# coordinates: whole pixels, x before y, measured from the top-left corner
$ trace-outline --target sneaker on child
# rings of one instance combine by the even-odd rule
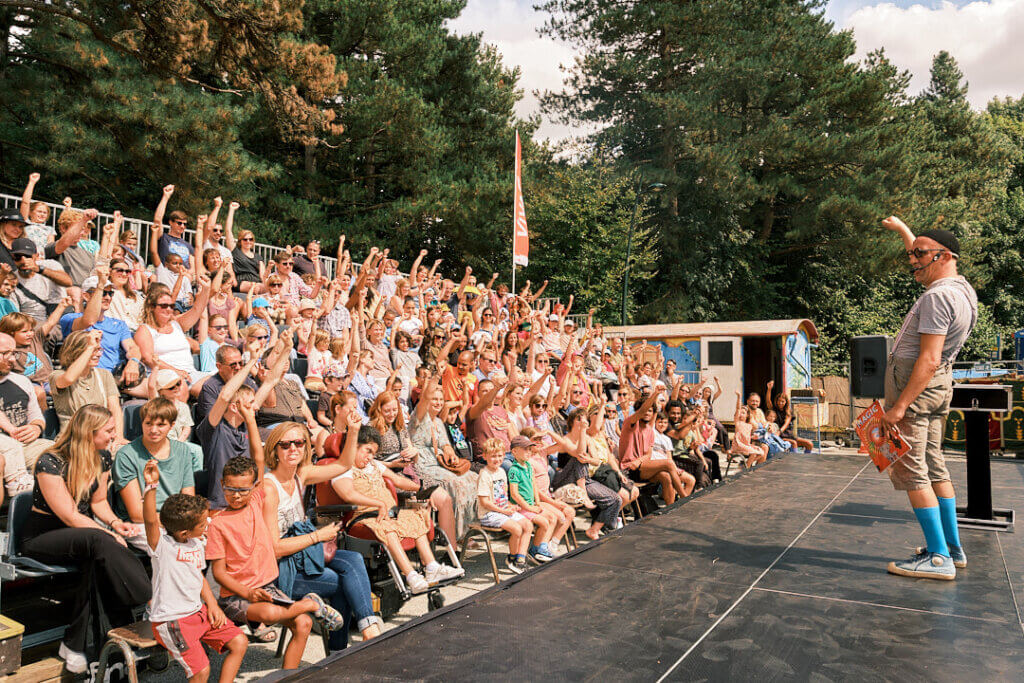
[[[406,581],[409,589],[412,594],[420,594],[428,591],[430,587],[428,581],[418,572],[414,571],[407,574]]]

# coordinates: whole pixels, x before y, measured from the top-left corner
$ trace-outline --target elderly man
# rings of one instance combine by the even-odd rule
[[[192,391],[197,397],[197,407],[198,415],[203,416],[208,415],[223,388],[244,365],[241,352],[235,347],[225,344],[218,348],[215,355],[216,367],[216,372],[193,386]],[[258,391],[258,386],[251,375],[245,379],[244,385],[249,387],[254,391]],[[272,391],[267,397],[264,403],[267,407],[274,407],[277,402]]]
[[[884,429],[897,430],[910,443],[911,451],[888,468],[895,489],[906,491],[917,519],[924,533],[926,544],[909,560],[890,562],[887,568],[890,573],[909,577],[954,580],[957,567],[966,567],[967,559],[958,534],[955,493],[941,448],[944,424],[952,396],[952,364],[977,321],[978,302],[975,290],[958,272],[959,244],[957,238],[946,230],[932,229],[915,236],[899,218],[893,216],[882,221],[884,227],[899,234],[904,244],[914,279],[926,288],[905,318],[888,360],[885,378],[885,411],[882,421]]]
[[[13,297],[22,312],[42,323],[57,307],[64,295],[64,288],[72,286],[72,280],[57,261],[38,258],[36,243],[27,238],[18,238],[13,241],[10,251],[17,264],[17,272],[18,285],[13,293]]]
[[[12,336],[0,333],[0,467],[3,471],[6,493],[13,496],[33,489],[33,478],[30,472],[39,456],[52,445],[51,441],[40,438],[45,428],[45,421],[34,389],[30,381],[22,375],[11,373],[15,350],[15,342]]]
[[[475,363],[475,354],[471,351],[463,351],[458,356],[456,366],[448,365],[442,376],[442,388],[445,401],[463,401],[464,393],[468,391],[471,398],[475,397],[475,387],[477,379],[472,373]]]

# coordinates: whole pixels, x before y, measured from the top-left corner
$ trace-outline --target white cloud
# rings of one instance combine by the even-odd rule
[[[898,67],[912,71],[911,93],[917,93],[927,85],[933,55],[944,49],[956,58],[970,86],[969,97],[974,107],[981,109],[994,96],[1023,96],[1024,89],[1024,0],[991,0],[987,2],[943,1],[925,0],[927,4],[912,4],[907,0],[869,4],[870,0],[831,0],[827,15],[837,22],[838,28],[853,28],[860,58],[875,48],[884,47],[889,57]],[[577,53],[571,48],[551,38],[538,36],[537,31],[548,16],[531,8],[536,0],[469,0],[464,12],[448,26],[457,33],[482,32],[484,41],[496,46],[507,66],[519,66],[521,70],[519,85],[526,92],[516,112],[523,117],[539,112],[539,106],[533,91],[562,89],[563,75],[560,66],[571,66]],[[587,132],[545,119],[536,135],[538,139],[560,140]]]
[[[889,57],[899,68],[911,70],[911,93],[917,93],[927,86],[932,57],[942,50],[946,50],[957,60],[970,86],[968,96],[973,106],[981,110],[994,96],[1021,97],[1024,93],[1024,43],[1021,39],[1024,28],[1024,0],[993,0],[958,6],[950,2],[943,2],[933,7],[918,5],[902,8],[890,3],[882,3],[863,7],[848,15],[846,26],[854,30],[859,56],[882,46]]]
[[[461,34],[482,32],[484,42],[494,45],[501,53],[504,64],[509,67],[518,66],[521,70],[519,85],[524,91],[524,98],[517,104],[516,113],[525,117],[539,112],[539,103],[533,91],[562,90],[563,76],[560,66],[571,66],[576,55],[573,49],[550,38],[539,36],[537,32],[548,14],[533,10],[531,0],[469,0],[466,8],[457,19],[448,24],[452,31]],[[560,140],[580,133],[574,128],[545,119],[535,136],[539,139]]]

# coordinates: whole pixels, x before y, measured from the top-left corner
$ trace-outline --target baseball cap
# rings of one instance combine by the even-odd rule
[[[7,222],[17,222],[23,225],[27,225],[28,223],[20,213],[16,210],[11,210],[0,213],[0,223]]]
[[[255,298],[252,303],[253,308],[268,308],[270,305],[267,299],[261,296]]]
[[[307,298],[303,298],[300,302],[298,309],[300,311],[307,309],[315,309],[319,307],[316,302],[311,299]]]
[[[82,283],[81,288],[83,292],[88,292],[94,290],[98,285],[98,277],[94,276],[88,276]],[[104,290],[114,288],[114,284],[107,282],[104,286]]]
[[[33,256],[38,252],[36,244],[31,239],[25,238],[18,238],[12,241],[12,246],[10,250],[11,254],[15,256],[21,255],[28,256]]]
[[[531,440],[526,437],[521,435],[517,435],[510,440],[510,448],[529,448],[532,444]]]
[[[559,316],[555,314],[550,314],[548,318],[549,321],[557,321],[559,320]]]
[[[568,318],[567,318],[565,322],[565,326],[571,325],[576,328],[576,324],[572,319]]]
[[[180,381],[180,376],[174,371],[167,368],[162,368],[156,374],[156,385],[159,390],[171,386]]]

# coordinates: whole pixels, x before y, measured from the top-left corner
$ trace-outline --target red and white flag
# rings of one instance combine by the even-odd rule
[[[520,140],[518,132],[516,132],[515,160],[514,205],[513,265],[528,266],[529,241],[525,211],[525,206],[522,192],[521,173],[521,163],[522,157]]]

